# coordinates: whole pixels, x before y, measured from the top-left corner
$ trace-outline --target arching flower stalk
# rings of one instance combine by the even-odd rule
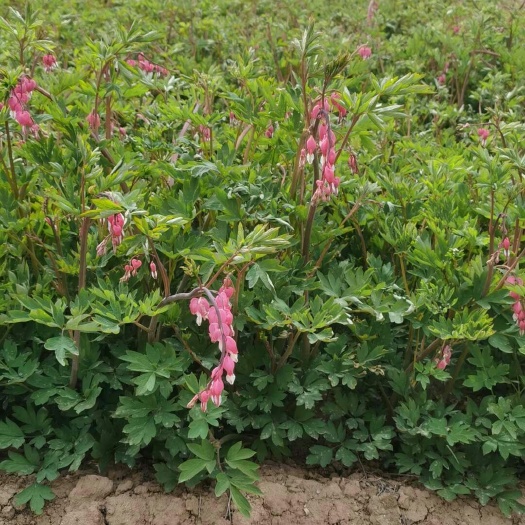
[[[187,408],[192,408],[199,400],[201,404],[201,410],[206,411],[209,399],[217,406],[221,404],[224,387],[223,375],[228,383],[233,384],[235,380],[234,369],[238,359],[238,351],[236,342],[234,338],[232,306],[230,300],[235,291],[230,278],[226,277],[216,296],[206,287],[201,287],[200,291],[205,296],[193,297],[190,301],[190,312],[197,317],[197,324],[201,326],[203,319],[208,321],[208,331],[211,342],[218,344],[221,355],[218,365],[212,370],[210,380],[205,388],[194,396],[188,404]]]

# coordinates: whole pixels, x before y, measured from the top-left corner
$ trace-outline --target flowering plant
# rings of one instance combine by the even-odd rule
[[[35,477],[18,498],[39,512],[52,494],[47,482],[89,460],[103,471],[111,464],[149,460],[165,490],[210,478],[218,496],[228,491],[237,510],[249,514],[248,495],[257,494],[257,459],[280,458],[305,450],[305,463],[342,472],[368,461],[399,473],[411,473],[448,500],[470,492],[484,502],[493,497],[507,515],[521,508],[516,484],[525,448],[525,406],[523,400],[524,315],[522,149],[523,93],[514,86],[523,79],[519,6],[499,9],[482,0],[479,12],[464,4],[449,8],[436,1],[428,12],[413,3],[371,2],[356,9],[361,29],[344,13],[310,26],[303,10],[269,13],[267,25],[253,18],[255,11],[219,0],[211,10],[176,7],[153,0],[139,17],[128,2],[70,17],[71,2],[63,0],[54,13],[36,14],[31,1],[23,13],[11,9],[0,22],[5,41],[0,72],[0,269],[0,398],[4,411],[0,420],[0,469]],[[247,28],[254,31],[254,46],[238,45]],[[116,20],[128,21],[131,11],[142,24],[116,28]],[[342,34],[346,53],[338,55]]]

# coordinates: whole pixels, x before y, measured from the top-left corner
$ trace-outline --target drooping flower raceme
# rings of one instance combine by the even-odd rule
[[[513,314],[513,319],[518,327],[520,335],[525,335],[525,318],[524,297],[518,293],[510,290],[509,295],[515,300],[512,306]],[[523,286],[523,281],[521,278],[513,276],[508,276],[506,280],[507,284],[514,285]]]
[[[32,117],[28,110],[27,104],[31,98],[33,92],[37,87],[35,80],[25,76],[20,78],[17,85],[12,89],[7,103],[9,108],[11,117],[17,121],[22,127],[25,136],[29,130],[37,137],[39,132],[39,126],[34,122]]]
[[[94,109],[87,115],[86,119],[91,130],[92,130],[96,133],[98,130],[101,124],[101,120],[99,115]]]
[[[132,258],[129,263],[124,266],[125,274],[121,277],[120,282],[127,282],[132,276],[136,276],[139,269],[142,265],[142,261],[136,258]]]
[[[209,399],[217,406],[221,404],[224,387],[223,375],[228,383],[233,384],[235,380],[234,368],[238,358],[238,351],[236,342],[234,338],[232,306],[230,300],[234,293],[231,279],[227,276],[214,299],[208,290],[208,298],[202,296],[190,299],[190,312],[196,316],[199,327],[204,319],[208,321],[208,331],[211,342],[218,343],[221,354],[218,366],[212,370],[210,381],[204,390],[195,395],[188,404],[188,408],[193,407],[198,400],[201,404],[201,410],[206,411]],[[213,298],[213,303],[209,300]]]
[[[153,63],[146,59],[146,58],[141,52],[138,56],[138,60],[131,59],[125,60],[129,65],[133,67],[137,67],[146,73],[155,73],[160,76],[165,76],[169,73],[167,69],[159,65]]]
[[[118,213],[107,217],[107,224],[109,235],[102,240],[97,247],[97,256],[101,256],[105,255],[109,238],[111,238],[113,252],[116,253],[117,247],[122,243],[124,235],[124,231],[125,219],[123,213]]]
[[[451,346],[447,345],[441,350],[441,354],[439,358],[436,358],[435,363],[436,361],[436,367],[441,370],[443,370],[447,367],[450,362],[452,351]]]
[[[54,55],[50,54],[49,54],[42,56],[42,60],[46,72],[49,72],[54,69],[58,67],[58,64],[56,59]]]
[[[116,253],[116,249],[122,242],[124,235],[124,231],[125,219],[123,213],[118,213],[108,217],[107,222],[109,234],[110,234],[113,248],[113,252]]]
[[[371,0],[369,3],[367,11],[367,21],[369,25],[371,25],[374,19],[376,11],[379,9],[379,3],[375,0]]]
[[[204,142],[210,142],[211,138],[211,128],[207,126],[203,125],[199,125],[198,131]]]
[[[346,116],[346,109],[338,102],[339,96],[336,94],[330,97],[330,102],[326,99],[317,101],[312,108],[310,116],[313,120],[318,119],[317,133],[318,137],[317,142],[314,136],[310,136],[306,142],[306,161],[312,164],[316,150],[320,153],[320,160],[321,176],[316,182],[317,188],[312,199],[328,201],[331,195],[338,193],[338,187],[340,183],[340,179],[335,176],[335,161],[337,156],[335,147],[336,141],[336,137],[330,126],[330,111],[337,110],[340,120]]]

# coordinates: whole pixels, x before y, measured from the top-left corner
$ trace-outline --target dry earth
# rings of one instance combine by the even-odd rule
[[[177,490],[170,494],[165,494],[148,473],[113,471],[107,477],[91,474],[78,474],[62,477],[52,484],[58,498],[46,506],[42,516],[34,516],[27,508],[14,508],[12,498],[28,481],[9,476],[0,477],[0,525],[241,525],[414,525],[525,525],[525,517],[504,518],[495,506],[481,507],[472,499],[463,499],[450,503],[445,502],[434,494],[411,485],[368,474],[356,473],[346,478],[337,477],[325,478],[311,472],[288,466],[265,465],[261,470],[261,487],[264,497],[249,497],[253,507],[252,518],[246,519],[229,507],[227,496],[216,500],[212,490],[203,488],[192,491]]]

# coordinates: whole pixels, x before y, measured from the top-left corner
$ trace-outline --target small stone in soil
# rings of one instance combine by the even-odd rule
[[[15,515],[15,510],[13,506],[9,505],[8,505],[3,508],[1,513],[3,518],[8,520],[12,519]]]

